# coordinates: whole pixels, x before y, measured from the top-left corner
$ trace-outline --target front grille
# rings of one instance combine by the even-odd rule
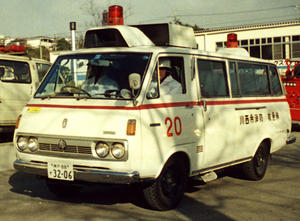
[[[69,153],[80,154],[84,154],[91,155],[92,154],[91,147],[79,146],[67,145],[64,149],[60,149],[57,144],[40,143],[39,146],[39,150],[42,151],[58,152],[63,153]]]

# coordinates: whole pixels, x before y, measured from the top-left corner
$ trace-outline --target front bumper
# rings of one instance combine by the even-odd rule
[[[90,182],[102,183],[121,184],[127,184],[136,183],[140,181],[139,174],[137,171],[129,172],[131,173],[121,172],[116,172],[103,170],[95,168],[83,167],[78,167],[74,166],[74,180]],[[41,163],[25,162],[17,159],[14,163],[14,168],[21,172],[33,174],[47,177],[47,164]]]

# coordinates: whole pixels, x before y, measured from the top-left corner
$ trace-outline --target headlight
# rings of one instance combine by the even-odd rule
[[[34,152],[38,150],[39,148],[39,143],[37,139],[38,138],[30,137],[28,141],[28,147],[31,152]]]
[[[112,148],[111,151],[112,155],[117,159],[119,159],[123,157],[124,157],[125,153],[125,147],[120,143],[115,143]]]
[[[103,142],[100,142],[96,144],[95,150],[97,154],[100,158],[103,158],[107,156],[109,152],[109,146],[107,144]]]
[[[24,151],[28,146],[28,139],[25,137],[20,136],[17,141],[17,147],[19,151]]]

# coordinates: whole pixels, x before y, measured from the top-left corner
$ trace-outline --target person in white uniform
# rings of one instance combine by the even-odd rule
[[[85,80],[81,87],[83,89],[88,92],[92,95],[100,95],[105,93],[105,91],[110,90],[118,90],[119,88],[118,83],[112,79],[106,74],[105,73],[105,67],[98,66],[92,63],[89,63],[88,66],[87,74],[88,76],[87,80]]]
[[[170,73],[171,67],[171,63],[169,59],[167,58],[161,58],[159,62],[160,62],[159,66],[160,82],[160,95],[175,94],[181,94],[182,92],[182,87],[180,83],[176,80],[174,79]]]

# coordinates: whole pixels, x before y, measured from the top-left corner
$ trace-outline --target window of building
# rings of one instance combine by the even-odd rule
[[[251,46],[250,49],[250,56],[253,57],[260,58],[260,46]]]
[[[248,40],[241,40],[241,45],[243,46],[244,45],[248,45]]]
[[[292,41],[300,41],[300,36],[298,35],[294,36],[292,36]]]
[[[300,36],[298,35],[294,36],[292,36],[292,40],[291,51],[292,58],[299,57],[300,57]]]
[[[262,48],[262,57],[263,59],[267,59],[271,60],[272,58],[272,45],[263,45]]]
[[[272,43],[272,38],[269,38],[267,39],[268,43]]]
[[[223,42],[217,42],[216,44],[217,48],[222,48],[223,46]]]
[[[274,37],[274,43],[281,42],[281,37]]]
[[[273,59],[285,59],[285,44],[274,44],[273,47]]]

